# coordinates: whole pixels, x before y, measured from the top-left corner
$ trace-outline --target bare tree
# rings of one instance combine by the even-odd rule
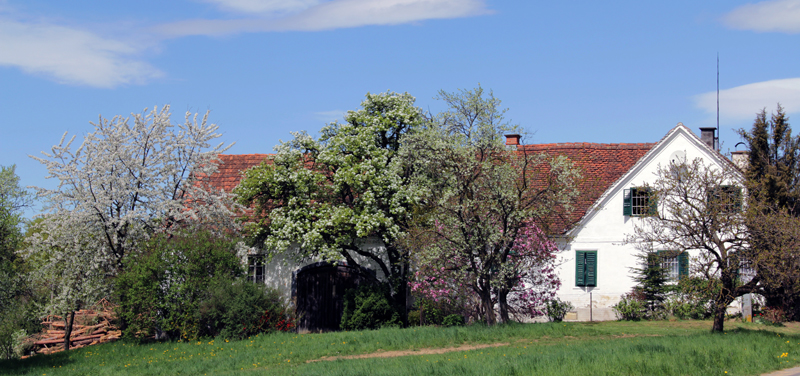
[[[732,165],[708,166],[700,158],[690,162],[676,163],[659,167],[656,181],[651,187],[653,194],[652,199],[657,200],[658,209],[634,225],[634,234],[628,237],[628,242],[635,242],[645,251],[657,248],[680,252],[687,251],[695,253],[697,257],[691,258],[696,270],[706,271],[704,277],[710,279],[719,279],[721,287],[714,300],[714,321],[712,331],[722,331],[727,307],[736,297],[755,291],[761,278],[757,274],[746,283],[742,283],[738,273],[742,265],[750,262],[757,251],[750,247],[750,235],[743,210],[742,193],[743,177]]]

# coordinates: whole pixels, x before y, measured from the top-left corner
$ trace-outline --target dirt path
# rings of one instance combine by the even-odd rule
[[[464,345],[458,347],[440,348],[425,348],[417,350],[384,351],[380,350],[374,353],[344,356],[323,357],[319,359],[311,360],[307,361],[307,363],[322,361],[332,361],[340,359],[355,359],[378,358],[385,358],[406,356],[415,355],[425,355],[449,353],[450,352],[466,351],[485,348],[508,346],[510,343],[494,343],[492,344],[486,344]]]

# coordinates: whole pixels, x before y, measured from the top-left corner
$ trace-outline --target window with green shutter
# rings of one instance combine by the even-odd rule
[[[645,187],[634,187],[632,188],[623,190],[623,214],[626,216],[648,216],[657,214],[657,201],[651,188]]]
[[[576,286],[597,286],[597,251],[576,251]]]
[[[660,259],[660,265],[664,270],[668,280],[676,281],[689,275],[689,257],[687,252],[668,251],[664,250],[665,251],[658,251],[658,255]]]
[[[724,213],[732,213],[741,212],[742,208],[742,188],[734,185],[722,185],[708,191],[707,196],[708,206],[719,208],[719,212]]]

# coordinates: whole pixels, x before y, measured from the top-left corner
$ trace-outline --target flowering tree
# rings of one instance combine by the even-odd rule
[[[479,299],[481,287],[478,283],[481,275],[488,274],[492,293],[492,306],[498,303],[499,294],[506,294],[507,310],[514,315],[535,317],[544,314],[541,310],[545,303],[553,298],[561,283],[555,273],[557,246],[532,222],[521,230],[510,251],[508,259],[498,267],[485,270],[479,259],[470,261],[465,259],[463,254],[445,243],[432,245],[424,252],[420,252],[416,261],[419,267],[410,283],[412,291],[435,301],[444,300],[456,305],[462,305]],[[476,311],[486,318],[485,307],[479,306]]]
[[[545,262],[554,249],[544,235],[554,222],[567,217],[559,215],[569,212],[578,193],[577,188],[581,174],[568,158],[533,153],[525,149],[509,150],[503,145],[503,133],[516,131],[516,127],[503,121],[503,110],[499,109],[500,101],[491,94],[484,98],[483,89],[479,88],[454,94],[440,92],[440,96],[452,109],[438,116],[437,122],[424,131],[408,137],[404,142],[403,156],[413,173],[412,183],[423,193],[416,235],[410,239],[418,253],[420,277],[416,282],[425,284],[430,294],[461,293],[466,287],[480,299],[480,311],[488,325],[496,322],[495,301],[499,308],[500,322],[508,322],[510,313],[522,307],[529,307],[548,294],[533,293],[531,289],[550,290],[556,287],[551,265]],[[543,279],[536,277],[528,272],[541,274]],[[526,281],[536,286],[525,286]],[[456,285],[447,281],[459,281]]]
[[[207,123],[207,112],[198,123],[198,116],[187,112],[184,124],[172,125],[168,106],[125,118],[118,116],[111,119],[100,118],[78,148],[71,148],[75,137],[66,142],[66,132],[60,142],[42,157],[31,157],[47,166],[49,177],[60,181],[56,189],[37,188],[38,197],[49,203],[36,232],[27,240],[28,246],[24,251],[26,257],[47,260],[38,272],[44,278],[57,279],[55,297],[48,308],[52,311],[71,313],[98,296],[108,292],[109,280],[123,270],[130,256],[138,250],[138,245],[155,233],[168,232],[186,222],[203,222],[218,230],[234,227],[234,203],[224,192],[208,190],[204,178],[215,172],[217,155],[227,149],[222,144],[212,147],[209,142],[218,137],[216,125]],[[68,329],[65,341],[68,346],[69,334]]]
[[[421,126],[425,120],[420,109],[414,106],[415,99],[410,94],[386,93],[367,95],[358,111],[349,111],[345,116],[345,123],[333,123],[321,129],[321,136],[316,140],[304,133],[296,133],[294,140],[276,147],[277,154],[272,161],[248,170],[235,192],[243,204],[255,208],[251,233],[256,242],[272,255],[278,253],[299,258],[315,258],[334,262],[345,260],[352,265],[363,264],[366,260],[376,264],[392,284],[393,303],[404,315],[407,284],[407,250],[399,246],[398,240],[404,236],[416,199],[413,187],[408,184],[409,174],[397,157],[399,148],[407,134]],[[383,246],[367,249],[362,248],[363,240],[370,237],[382,240]]]

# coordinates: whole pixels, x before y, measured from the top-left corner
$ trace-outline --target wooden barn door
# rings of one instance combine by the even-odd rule
[[[346,291],[367,282],[368,278],[360,268],[343,265],[334,266],[326,263],[321,263],[302,268],[296,275],[296,303],[298,319],[298,331],[303,332],[335,331],[340,329],[340,323],[343,311],[343,299]]]

